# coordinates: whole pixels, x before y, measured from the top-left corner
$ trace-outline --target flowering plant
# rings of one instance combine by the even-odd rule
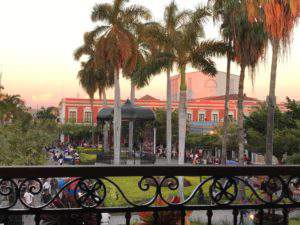
[[[180,224],[181,216],[181,215],[180,211],[171,210],[173,211],[159,211],[156,223],[154,220],[153,212],[140,212],[139,215],[141,222],[137,224],[140,225],[175,225]],[[162,199],[158,198],[155,203],[156,206],[165,206],[167,205]],[[171,198],[169,202],[174,203],[178,203],[180,202],[180,198],[176,196]],[[189,218],[191,214],[189,210],[186,214],[186,223],[184,224],[190,225]]]

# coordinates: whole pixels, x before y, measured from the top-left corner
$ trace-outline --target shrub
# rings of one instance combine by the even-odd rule
[[[103,152],[103,148],[91,148],[81,147],[77,147],[76,150],[78,153],[94,154],[100,153]]]
[[[80,163],[83,164],[94,164],[96,162],[96,158],[97,156],[92,154],[80,153],[79,155],[80,159]]]
[[[296,153],[298,154],[294,154],[290,156],[288,156],[287,160],[287,164],[300,164],[300,153]]]

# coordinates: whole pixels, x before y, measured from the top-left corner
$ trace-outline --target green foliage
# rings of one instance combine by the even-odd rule
[[[158,109],[154,112],[156,113],[157,121],[157,144],[160,145],[165,145],[166,143],[166,111],[161,109]],[[177,141],[178,139],[178,111],[173,111],[172,114],[172,139],[173,141]]]
[[[5,166],[12,165],[39,165],[47,163],[48,158],[47,154],[43,151],[43,147],[50,145],[57,139],[58,135],[57,129],[48,123],[42,123],[38,122],[32,123],[25,129],[22,125],[22,122],[16,122],[16,123],[5,125],[0,127],[0,164]]]
[[[79,155],[80,159],[80,163],[83,164],[94,164],[96,161],[97,156],[95,154],[91,154],[81,153]]]
[[[81,147],[77,147],[76,150],[78,153],[83,153],[90,154],[99,153],[103,152],[103,148],[91,148]]]
[[[57,118],[53,111],[56,109],[53,107],[44,108],[42,107],[37,113],[36,117],[38,118],[36,119],[45,120],[53,120],[57,119]]]
[[[70,136],[71,140],[77,140],[90,139],[91,137],[91,132],[92,128],[90,125],[86,125],[68,124],[62,124],[60,128],[62,133],[65,135],[66,135]]]
[[[252,112],[250,116],[245,118],[245,127],[248,128],[252,128],[257,131],[263,134],[264,135],[266,134],[266,130],[267,112],[267,108],[265,104],[263,104],[258,107],[256,111]],[[288,114],[280,111],[278,107],[276,107],[274,120],[275,129],[292,129],[297,127],[296,121]]]
[[[287,164],[295,164],[299,165],[300,163],[300,153],[296,153],[298,154],[294,154],[292,155],[287,157]]]
[[[193,149],[197,148],[208,149],[212,149],[218,145],[219,141],[219,139],[217,135],[203,134],[188,134],[186,140],[186,145],[187,149]]]
[[[300,130],[297,126],[296,122],[292,115],[295,115],[291,109],[288,113],[282,112],[276,107],[275,115],[274,146],[274,154],[281,163],[284,154],[292,155],[294,153],[300,152]],[[247,131],[247,135],[248,147],[251,151],[264,154],[266,150],[265,142],[266,138],[266,133],[267,113],[267,108],[265,105],[261,105],[258,109],[245,119],[245,126]]]
[[[295,101],[296,100],[291,100],[291,99],[287,97],[287,102],[286,106],[288,110],[288,111],[285,113],[293,119],[296,120],[300,120],[300,104]]]
[[[13,122],[18,121],[16,120],[22,121],[24,126],[32,119],[32,116],[26,110],[26,108],[24,102],[20,97],[19,95],[1,95],[0,98],[0,124],[4,124]]]

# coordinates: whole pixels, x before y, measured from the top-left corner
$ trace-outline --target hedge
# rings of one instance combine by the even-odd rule
[[[80,159],[80,163],[83,164],[94,164],[96,162],[96,158],[97,156],[93,154],[80,153],[79,155]]]
[[[81,147],[77,147],[76,150],[78,153],[94,154],[100,153],[103,152],[103,148],[91,148]]]

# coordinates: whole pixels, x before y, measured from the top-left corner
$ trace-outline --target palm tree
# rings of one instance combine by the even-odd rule
[[[164,29],[161,25],[157,23],[152,22],[141,25],[136,29],[139,46],[139,53],[136,67],[131,77],[131,89],[130,98],[132,103],[134,103],[135,95],[135,88],[142,88],[149,84],[151,77],[162,72],[163,70],[167,70],[168,81],[170,84],[170,71],[172,66],[174,57],[170,51],[166,52],[166,42],[160,40],[158,35],[168,35]],[[171,90],[169,86],[167,91],[169,96],[167,102],[167,108],[169,108],[169,113],[172,114],[171,103]],[[129,149],[132,149],[132,145],[133,129],[132,121],[129,125],[130,126],[129,137]],[[169,136],[170,146],[169,151],[167,147],[167,155],[168,163],[172,162],[171,161],[171,132],[167,136]],[[167,129],[171,128],[171,120],[166,123],[170,125]],[[170,49],[171,47],[167,48]]]
[[[121,70],[125,74],[131,74],[136,67],[138,51],[137,43],[132,30],[143,19],[148,20],[151,16],[149,10],[141,6],[133,5],[126,7],[127,0],[114,0],[113,4],[105,3],[95,5],[92,11],[91,19],[95,22],[100,21],[103,25],[96,28],[94,32],[97,39],[95,57],[96,68],[106,68],[105,69],[113,68],[114,72],[114,149],[114,163],[119,165],[120,159],[120,152],[121,148],[120,144],[121,134],[121,111],[120,88],[119,79]]]
[[[211,40],[199,42],[199,38],[204,37],[203,21],[210,15],[206,7],[198,7],[195,11],[189,12],[185,12],[188,16],[184,20],[184,21],[173,34],[168,36],[163,35],[156,35],[161,41],[165,41],[165,43],[172,47],[173,61],[177,64],[181,80],[180,86],[179,113],[178,125],[179,123],[179,147],[178,145],[179,153],[179,163],[180,165],[184,164],[186,129],[186,122],[187,118],[186,113],[186,104],[187,100],[186,93],[186,68],[189,63],[194,67],[204,72],[205,74],[213,76],[217,73],[214,62],[209,58],[221,54],[225,54],[227,49],[226,45],[222,42],[215,41]],[[180,184],[179,194],[183,200],[183,179],[181,176],[179,180]],[[177,11],[175,5],[173,10]]]
[[[180,74],[181,81],[180,84],[179,115],[179,165],[184,163],[185,148],[186,128],[186,122],[187,118],[186,111],[186,104],[187,100],[186,93],[187,88],[186,81],[186,66],[190,63],[194,67],[202,71],[207,75],[214,76],[217,72],[214,62],[209,58],[221,54],[225,54],[227,49],[226,45],[222,42],[214,41],[203,41],[199,43],[199,37],[204,37],[203,23],[206,18],[210,15],[207,10],[207,8],[198,8],[190,14],[189,20],[176,34],[174,41],[176,60]]]
[[[109,76],[109,73],[112,73],[110,69],[110,71],[104,71],[104,69],[100,69],[92,68],[94,69],[94,73],[96,84],[98,89],[99,97],[100,100],[103,99],[103,106],[107,106],[106,93],[106,89],[113,86],[113,76]],[[74,57],[76,61],[80,60],[83,55],[85,55],[89,57],[91,61],[94,61],[95,55],[95,39],[94,41],[95,36],[94,32],[97,32],[95,31],[91,32],[88,32],[84,33],[83,40],[84,41],[83,45],[77,48],[74,52]],[[103,132],[104,135],[103,140],[104,150],[107,151],[109,150],[108,137],[108,124],[105,124]]]
[[[86,62],[82,62],[81,66],[81,70],[79,71],[77,76],[81,85],[83,88],[87,93],[89,95],[91,108],[91,117],[92,135],[92,142],[94,145],[94,124],[93,117],[94,119],[93,111],[94,99],[94,95],[97,90],[97,84],[94,69],[93,65],[93,61],[91,59]]]
[[[249,19],[252,22],[256,21],[263,22],[265,31],[268,33],[269,39],[271,43],[272,49],[272,58],[269,93],[267,101],[268,103],[267,134],[266,137],[266,164],[272,164],[273,153],[274,119],[276,103],[275,92],[276,83],[277,65],[278,57],[280,53],[280,49],[287,51],[289,44],[291,40],[291,35],[294,27],[300,14],[300,4],[299,0],[291,0],[287,1],[277,0],[268,0],[270,1],[262,0],[250,0],[246,3],[248,3]]]
[[[165,9],[164,14],[164,20],[162,25],[160,25],[159,29],[162,35],[167,39],[171,39],[176,32],[184,22],[188,15],[188,11],[183,11],[179,12],[178,7],[173,0]],[[171,92],[172,94],[171,85],[171,71],[175,62],[176,61],[170,62],[170,67],[166,67],[167,85],[167,92],[166,115],[166,149],[167,161],[170,165],[171,161],[172,141],[172,99]],[[162,50],[170,53],[174,53],[174,46],[172,46],[171,42],[160,41],[158,44]]]
[[[222,152],[221,161],[225,166],[227,159],[227,149],[229,121],[229,105],[230,83],[230,78],[231,62],[233,58],[232,55],[233,50],[231,46],[232,46],[233,34],[232,27],[230,26],[232,22],[235,18],[233,7],[234,3],[234,0],[213,0],[208,3],[212,3],[213,15],[214,20],[218,21],[222,21],[221,28],[220,28],[222,36],[224,41],[228,43],[227,58],[226,82],[225,96],[224,113],[223,135],[222,140]]]
[[[252,79],[254,75],[254,70],[258,63],[260,58],[264,55],[267,44],[267,37],[264,31],[262,23],[256,23],[256,24],[248,22],[247,16],[247,12],[246,3],[243,1],[236,1],[234,6],[234,10],[235,20],[233,20],[231,26],[233,30],[233,45],[235,52],[235,61],[239,64],[241,69],[240,74],[239,82],[238,99],[238,135],[239,157],[239,162],[242,166],[244,163],[244,117],[243,110],[244,88],[245,71],[246,67],[250,67]]]

